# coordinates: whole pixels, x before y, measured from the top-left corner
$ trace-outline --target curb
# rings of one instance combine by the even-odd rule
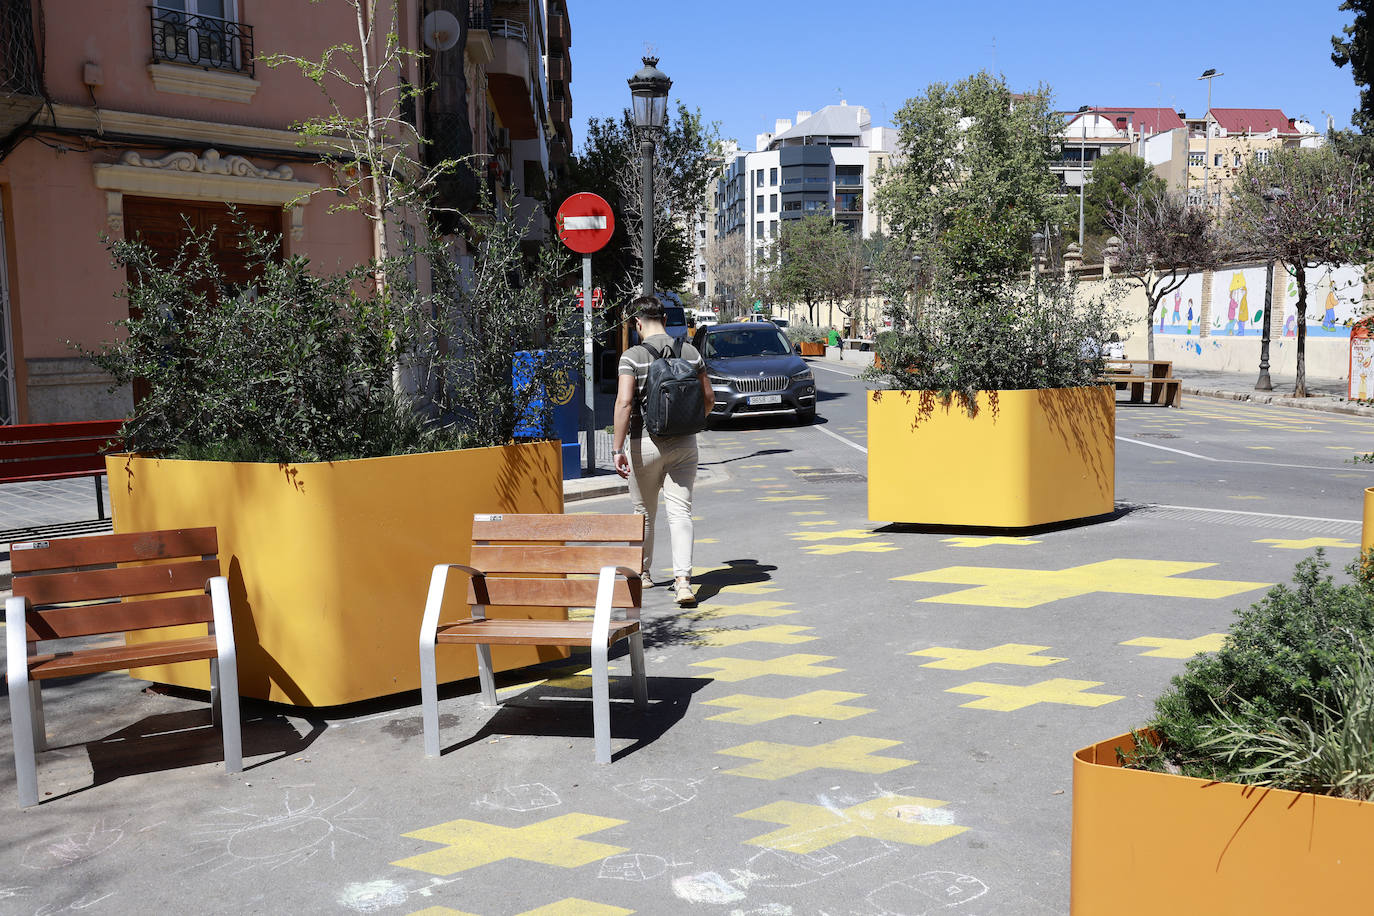
[[[1227,390],[1182,386],[1182,391],[1187,394],[1217,399],[1240,401],[1366,417],[1374,417],[1374,407],[1366,407],[1352,404],[1345,400],[1328,396],[1312,396],[1302,399],[1282,395],[1231,391]]]
[[[564,499],[565,503],[601,498],[628,493],[628,481],[613,474],[564,481]],[[713,485],[729,478],[728,473],[716,469],[699,467],[695,485]]]

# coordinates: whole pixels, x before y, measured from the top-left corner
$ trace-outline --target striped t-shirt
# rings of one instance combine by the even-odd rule
[[[643,341],[656,349],[652,352],[642,344],[633,346],[625,351],[619,362],[618,375],[634,375],[636,384],[636,391],[630,433],[637,436],[642,433],[642,411],[648,368],[659,352],[666,350],[671,354],[673,347],[673,338],[666,334],[654,334]],[[684,341],[680,356],[700,372],[706,367],[700,354],[691,344]]]

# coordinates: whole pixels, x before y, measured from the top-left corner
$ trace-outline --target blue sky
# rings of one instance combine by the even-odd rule
[[[661,68],[674,80],[673,95],[720,124],[721,136],[738,138],[745,149],[753,149],[755,133],[771,129],[775,119],[841,101],[869,107],[875,125],[889,124],[902,103],[934,81],[955,81],[984,67],[1005,74],[1013,89],[1029,89],[1044,80],[1054,89],[1055,106],[1165,106],[1200,115],[1206,106],[1206,84],[1195,79],[1207,67],[1224,72],[1213,87],[1213,107],[1280,107],[1289,117],[1305,117],[1321,128],[1327,111],[1344,128],[1359,99],[1348,68],[1338,69],[1330,62],[1330,40],[1353,16],[1338,10],[1340,0],[1197,0],[1188,3],[1020,2],[1016,0],[962,0],[934,3],[921,0],[854,0],[824,3],[817,0],[691,0],[675,3],[660,0],[570,0],[574,140],[580,150],[588,117],[615,114],[628,104],[626,80],[637,68],[647,42],[659,53]]]

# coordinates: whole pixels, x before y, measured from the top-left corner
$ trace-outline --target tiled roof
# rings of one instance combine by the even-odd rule
[[[860,122],[861,106],[829,105],[790,128],[776,135],[773,139],[774,144],[781,140],[812,136],[859,136],[864,132]]]
[[[1124,115],[1134,130],[1153,134],[1186,126],[1176,111],[1170,108],[1128,108],[1094,107],[1092,111],[1113,120]]]
[[[1264,133],[1276,128],[1282,134],[1295,133],[1286,115],[1279,109],[1221,108],[1212,108],[1209,113],[1214,120],[1229,133]]]

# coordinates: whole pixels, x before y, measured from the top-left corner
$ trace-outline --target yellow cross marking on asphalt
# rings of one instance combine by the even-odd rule
[[[711,544],[718,543],[718,539],[714,538],[702,538],[693,540],[695,544]]]
[[[819,501],[828,500],[829,497],[812,494],[786,496],[780,495],[775,496],[759,497],[760,501],[771,502],[798,501]]]
[[[801,525],[806,526],[812,526],[833,525],[838,524],[837,522],[830,520],[809,520],[800,522]],[[801,513],[793,513],[796,514],[803,514]]]
[[[693,662],[691,666],[719,669],[714,678],[726,682],[736,682],[767,675],[813,678],[839,673],[845,669],[822,666],[817,663],[832,660],[834,657],[806,654],[793,654],[768,660],[760,660],[729,657],[720,657],[712,660]]]
[[[713,492],[724,494],[725,493],[736,493],[743,492],[743,488],[728,488],[726,489],[718,489]]]
[[[786,468],[791,471],[798,471],[809,470],[813,469],[809,466],[796,466]]]
[[[736,605],[704,604],[686,616],[695,619],[716,619],[733,616],[745,616],[773,618],[794,614],[799,611],[786,602],[770,601],[757,601]]]
[[[741,469],[761,469],[767,466],[763,464],[755,464],[749,465],[741,466]]]
[[[755,478],[753,481],[762,483],[763,482],[770,482],[779,480],[777,477],[765,477],[763,478]]]
[[[704,701],[704,705],[732,707],[733,711],[710,716],[709,720],[749,725],[764,723],[791,716],[820,719],[845,720],[866,714],[875,710],[841,705],[849,700],[863,698],[863,694],[840,691],[809,691],[791,698],[773,698],[742,694],[736,694],[714,700]]]
[[[1325,446],[1325,448],[1329,450],[1352,451],[1364,451],[1361,449],[1357,449],[1353,447],[1339,446]]]
[[[734,646],[754,642],[777,644],[794,644],[816,640],[816,636],[801,635],[802,631],[808,631],[814,628],[805,626],[778,624],[751,629],[717,629],[698,632],[699,645],[722,647]]]
[[[832,531],[812,531],[794,532],[789,535],[792,539],[800,541],[818,541],[835,538],[862,539],[877,537],[876,533],[865,529],[843,529]]]
[[[412,912],[407,916],[477,916],[467,911],[462,911],[444,906],[431,906],[421,910]]]
[[[901,548],[889,542],[865,542],[851,544],[816,544],[803,547],[802,551],[815,556],[831,556],[850,553],[875,553],[895,551]]]
[[[1263,500],[1267,498],[1260,495],[1228,495],[1227,498],[1234,500]]]
[[[976,695],[985,698],[962,704],[961,707],[998,711],[1014,711],[1041,703],[1048,703],[1089,707],[1097,707],[1122,699],[1122,696],[1085,693],[1089,688],[1101,686],[1103,682],[1097,682],[1057,678],[1023,686],[980,682],[976,682],[947,689],[946,692]]]
[[[1347,541],[1341,538],[1327,537],[1312,537],[1303,539],[1284,539],[1274,538],[1257,540],[1253,543],[1267,544],[1279,549],[1305,550],[1320,547],[1343,548],[1357,548],[1359,544]]]
[[[853,736],[848,736],[813,746],[806,746],[764,741],[756,741],[718,751],[719,754],[747,758],[757,762],[724,771],[729,774],[766,780],[775,780],[817,769],[832,769],[873,774],[884,773],[914,764],[914,760],[879,756],[873,753],[900,745],[901,741]]]
[[[790,485],[783,483],[765,483],[759,485],[759,489],[790,491]]]
[[[570,897],[517,915],[519,916],[629,916],[637,911]]]
[[[1246,448],[1253,450],[1274,450],[1273,447],[1263,446],[1249,446]]]
[[[788,801],[776,802],[736,815],[741,818],[784,824],[784,828],[746,840],[751,845],[803,854],[807,854],[855,837],[865,837],[925,847],[965,832],[968,828],[951,824],[928,824],[907,814],[943,807],[947,802],[912,796],[888,795],[839,810],[833,806],[804,804]]]
[[[1179,639],[1148,637],[1142,637],[1119,643],[1124,646],[1156,647],[1151,651],[1143,652],[1142,656],[1178,659],[1188,659],[1200,653],[1215,652],[1221,649],[1225,641],[1226,633],[1212,633],[1192,639]]]
[[[1037,544],[1041,541],[1025,537],[993,536],[958,536],[942,539],[942,542],[953,546],[971,548],[1005,545],[1020,546]]]
[[[973,650],[939,646],[910,652],[912,656],[931,657],[939,660],[926,663],[921,666],[939,669],[964,671],[991,664],[1006,664],[1033,667],[1049,666],[1067,659],[1034,654],[1047,650],[1051,647],[1044,646],[1017,644],[1004,644],[981,650]]]
[[[498,688],[498,693],[526,689],[536,686],[543,685],[574,690],[591,689],[591,668],[584,666],[572,666],[553,669],[548,672],[549,677],[525,681]],[[615,677],[617,669],[613,664],[609,670]],[[592,617],[590,611],[585,617]]]
[[[1058,570],[1046,570],[957,566],[899,577],[892,581],[949,583],[976,587],[925,598],[920,601],[996,607],[1028,608],[1063,599],[1101,593],[1208,599],[1222,598],[1268,586],[1262,582],[1175,578],[1181,574],[1209,568],[1217,564],[1149,560],[1114,559]]]
[[[627,848],[580,839],[584,835],[608,829],[626,823],[621,820],[577,813],[571,813],[517,828],[508,828],[475,820],[459,819],[402,835],[407,837],[443,845],[443,848],[396,861],[390,864],[439,876],[445,876],[510,858],[566,868],[579,867],[609,856],[625,852]]]

